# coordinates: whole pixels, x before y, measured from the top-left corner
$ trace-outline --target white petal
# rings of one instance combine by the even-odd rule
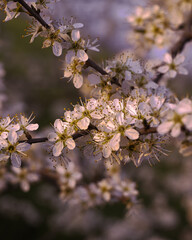
[[[106,158],[108,158],[111,154],[111,149],[106,143],[103,147],[102,154],[103,152],[103,157]]]
[[[73,79],[73,83],[76,88],[80,88],[83,84],[83,76],[80,74],[75,74]]]
[[[165,65],[160,67],[156,70],[159,71],[157,72],[164,73],[168,72],[169,68],[169,66]]]
[[[77,126],[82,130],[86,130],[88,127],[90,123],[90,119],[88,117],[84,117],[84,118],[80,120],[77,122]]]
[[[86,62],[88,60],[88,56],[86,52],[83,50],[78,50],[77,53],[78,60],[79,59],[82,61]]]
[[[54,127],[56,131],[56,132],[63,133],[64,129],[64,126],[62,120],[58,119],[56,119],[54,123]]]
[[[53,53],[54,55],[59,57],[60,55],[61,57],[62,51],[62,47],[61,43],[60,43],[56,41],[55,40],[52,47]]]
[[[72,72],[67,69],[64,71],[64,77],[67,78],[71,77],[72,76]]]
[[[14,131],[10,131],[8,135],[8,140],[11,144],[15,144],[17,141],[18,137],[16,132]]]
[[[192,129],[192,113],[191,115],[187,115],[182,118],[182,121],[187,129],[191,131]]]
[[[16,153],[12,153],[14,154],[11,154],[11,161],[13,166],[17,168],[21,167],[21,160],[20,156]]]
[[[54,145],[53,150],[53,155],[56,157],[60,155],[61,155],[61,153],[63,149],[64,145],[63,147],[63,142],[61,141],[59,141]]]
[[[72,138],[68,138],[65,143],[68,148],[68,149],[73,150],[74,149],[76,145],[74,140]]]
[[[130,129],[132,128],[128,129],[125,131],[125,134],[129,139],[134,140],[138,139],[139,137],[139,132],[134,129]]]
[[[48,139],[50,142],[54,142],[59,139],[58,135],[54,132],[48,134]]]
[[[169,64],[173,63],[172,62],[172,56],[168,53],[166,53],[164,57],[164,61]]]
[[[181,54],[178,54],[174,59],[174,63],[177,65],[179,65],[184,62],[185,58],[185,56]]]
[[[157,130],[158,132],[158,133],[163,135],[164,134],[168,133],[170,131],[174,124],[172,121],[167,121],[162,123],[158,126]]]
[[[69,50],[66,55],[65,58],[66,63],[70,64],[72,61],[76,56],[75,51],[71,50]]]
[[[72,27],[77,28],[82,28],[84,25],[81,23],[76,23],[72,25],[74,26]]]
[[[179,74],[186,75],[188,75],[188,70],[181,66],[178,68],[178,70]]]
[[[29,131],[34,131],[38,129],[39,127],[39,125],[37,124],[30,124],[25,128]]]
[[[173,70],[169,70],[168,75],[170,78],[175,78],[177,74],[177,71]]]
[[[72,41],[77,42],[80,38],[80,31],[78,30],[72,30],[71,36],[72,40]]]
[[[173,137],[178,137],[180,135],[181,131],[181,125],[182,124],[178,123],[172,128],[171,135]]]
[[[21,143],[16,146],[16,150],[21,152],[26,151],[30,149],[31,145],[27,143]]]
[[[18,124],[10,124],[7,128],[7,130],[12,131],[10,130],[17,131],[20,129],[20,125]]]
[[[116,116],[116,119],[119,125],[123,125],[124,123],[124,113],[122,112],[118,112]]]

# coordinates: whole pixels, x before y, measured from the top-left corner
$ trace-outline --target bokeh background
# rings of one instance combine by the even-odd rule
[[[52,239],[123,240],[135,239],[142,240],[180,240],[192,240],[192,159],[183,157],[178,153],[176,143],[169,139],[166,147],[171,151],[168,157],[160,156],[161,161],[150,166],[148,162],[143,163],[138,169],[131,163],[124,167],[124,173],[138,183],[139,195],[138,204],[128,213],[122,204],[111,204],[93,209],[81,214],[76,211],[69,212],[59,199],[57,191],[52,183],[44,181],[33,185],[29,193],[24,193],[15,187],[10,187],[0,194],[0,239]],[[5,91],[7,98],[4,104],[4,115],[24,112],[29,116],[33,110],[42,131],[48,127],[58,117],[63,116],[63,108],[71,108],[71,103],[76,103],[81,95],[84,100],[86,89],[76,90],[70,82],[63,78],[63,66],[62,57],[58,58],[53,55],[51,49],[41,49],[42,41],[38,37],[33,44],[29,44],[29,38],[22,36],[27,25],[27,18],[20,17],[13,21],[3,23],[4,14],[0,12],[0,61],[3,62],[6,73],[5,80]],[[130,49],[134,52],[133,48],[127,40],[129,32],[129,26],[125,19],[128,14],[132,14],[136,5],[149,6],[153,2],[129,0],[61,0],[55,12],[57,18],[68,18],[72,16],[84,24],[83,35],[86,36],[90,35],[93,39],[99,36],[100,53],[92,53],[91,57],[99,63],[122,51]],[[179,98],[192,94],[192,88],[191,73],[186,77],[178,77],[169,83],[169,87],[174,91]],[[167,49],[154,48],[141,58],[161,58]],[[188,43],[184,51],[186,58],[186,67],[190,72],[192,44]],[[155,1],[159,4],[164,1]]]

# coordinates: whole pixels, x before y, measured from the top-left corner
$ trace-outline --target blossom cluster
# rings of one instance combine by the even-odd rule
[[[170,94],[165,87],[160,87],[156,84],[152,84],[147,83],[143,88],[138,88],[131,91],[129,97],[111,99],[101,98],[97,99],[93,98],[89,99],[84,103],[75,105],[73,110],[65,111],[63,119],[56,119],[54,125],[54,132],[49,133],[48,139],[52,145],[52,152],[54,157],[64,156],[66,147],[69,150],[73,150],[78,143],[76,145],[76,137],[79,132],[81,137],[81,131],[90,130],[86,137],[88,139],[83,142],[85,150],[87,145],[90,145],[92,149],[91,151],[93,156],[98,160],[103,158],[108,159],[113,162],[114,158],[117,162],[133,160],[137,166],[140,161],[135,161],[134,152],[140,152],[140,157],[148,156],[153,153],[152,149],[157,147],[155,143],[159,137],[155,130],[160,124],[162,117],[168,110],[167,104],[170,100]],[[146,130],[154,127],[154,132],[150,133],[155,137],[149,137]]]
[[[18,116],[20,117],[14,118],[6,117],[1,119],[0,122],[0,161],[5,161],[9,159],[10,157],[12,165],[17,168],[21,166],[21,156],[28,156],[23,152],[25,152],[30,149],[31,145],[25,141],[20,141],[19,139],[24,135],[28,136],[30,131],[33,131],[38,129],[39,125],[37,124],[33,124],[29,123],[33,120],[30,115],[29,119],[22,115]]]
[[[144,7],[138,6],[135,11],[134,15],[127,16],[127,21],[131,26],[132,30],[129,34],[128,38],[132,43],[140,46],[144,49],[150,48],[155,45],[159,47],[166,46],[171,46],[172,43],[177,41],[179,36],[183,29],[183,24],[184,24],[192,6],[192,2],[183,0],[169,0],[164,3],[162,7],[158,5],[154,5],[153,7]]]
[[[56,170],[58,174],[58,181],[61,191],[60,196],[64,201],[68,201],[70,205],[80,205],[85,208],[91,207],[104,204],[106,202],[113,201],[121,201],[127,204],[131,204],[135,202],[138,192],[136,189],[135,183],[127,179],[120,179],[120,171],[119,166],[116,166],[116,170],[115,173],[109,169],[107,172],[107,177],[96,183],[91,183],[87,185],[82,185],[78,186],[78,182],[82,179],[82,175],[75,167],[74,163],[70,162],[67,169],[61,166],[57,166]],[[114,169],[114,165],[109,167]]]

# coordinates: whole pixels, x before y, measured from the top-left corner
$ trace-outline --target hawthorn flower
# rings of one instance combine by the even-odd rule
[[[75,50],[70,50],[66,55],[65,60],[64,77],[68,78],[73,79],[73,83],[76,88],[80,88],[83,84],[83,82],[82,69],[88,59],[88,55],[86,54],[84,50],[77,50],[77,52],[73,51]]]
[[[10,119],[10,117],[5,117],[7,118],[0,119],[0,137],[4,139],[6,139],[8,135],[9,131],[13,130],[14,131],[18,131],[20,128],[19,124],[12,123],[13,119]]]
[[[180,135],[182,126],[185,126],[186,129],[191,130],[192,130],[192,101],[191,101],[188,99],[183,99],[177,104],[168,104],[168,106],[170,109],[166,115],[165,120],[159,125],[157,129],[160,134],[165,134],[171,131],[171,136],[173,137],[177,137]]]
[[[48,139],[50,142],[54,142],[53,151],[53,155],[56,157],[60,156],[62,152],[62,150],[66,147],[71,150],[73,150],[75,147],[75,142],[72,137],[71,137],[74,132],[74,129],[70,125],[68,122],[63,122],[62,120],[58,119],[56,119],[54,123],[54,126],[55,132],[49,133],[48,135]]]
[[[69,163],[66,168],[65,168],[61,166],[57,166],[56,169],[59,179],[60,184],[64,184],[68,186],[70,188],[75,188],[77,181],[78,181],[82,178],[82,174],[77,170],[74,163],[70,162]]]
[[[19,9],[20,11],[20,8],[16,2],[10,1],[8,2],[7,3],[5,7],[5,11],[7,15],[5,19],[4,18],[5,23],[7,21],[13,20],[11,19],[16,18],[20,15]]]
[[[37,130],[39,127],[40,126],[36,123],[37,124],[31,124],[31,123],[34,119],[35,117],[32,116],[32,113],[29,118],[24,117],[26,116],[20,115],[19,123],[21,131],[21,134],[24,130],[24,132],[33,131]]]
[[[178,54],[173,60],[172,56],[168,53],[166,53],[164,57],[164,60],[165,64],[157,69],[158,72],[165,74],[169,77],[171,78],[175,78],[178,73],[180,74],[187,75],[188,73],[188,71],[183,67],[180,65],[184,62],[185,58],[182,54]]]
[[[0,155],[0,161],[3,160],[7,160],[10,156],[11,161],[13,166],[18,168],[19,167],[21,166],[21,160],[20,155],[26,156],[26,154],[22,152],[24,152],[30,149],[30,144],[23,142],[24,143],[19,143],[18,140],[18,136],[16,132],[12,130],[8,133],[8,137],[7,140],[6,140],[2,138],[0,140],[0,149],[2,153]]]
[[[127,21],[133,25],[134,26],[141,26],[143,25],[145,20],[149,18],[151,14],[150,13],[147,9],[147,11],[141,7],[137,7],[135,12],[134,15],[130,16],[127,17]]]
[[[102,198],[106,201],[109,201],[111,199],[111,195],[112,187],[110,183],[106,180],[105,179],[101,181],[98,183],[98,186],[101,193]]]
[[[8,176],[9,181],[13,184],[20,184],[21,189],[25,192],[28,192],[30,189],[30,183],[31,183],[35,182],[39,180],[39,176],[35,173],[31,172],[29,169],[25,168],[18,168],[12,167],[12,174],[9,173]]]

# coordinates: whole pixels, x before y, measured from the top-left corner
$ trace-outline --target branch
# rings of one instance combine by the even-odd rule
[[[44,21],[40,15],[38,10],[36,10],[32,5],[31,7],[23,0],[14,0],[17,2],[21,4],[30,14],[32,16],[44,27],[47,29],[50,29],[50,26]],[[103,75],[108,75],[108,73],[93,61],[94,60],[88,59],[86,62],[87,67],[91,67]],[[116,78],[112,78],[112,83],[114,83],[120,86],[120,85],[117,79]]]
[[[38,11],[33,7],[31,5],[31,7],[23,0],[14,0],[17,2],[21,4],[30,14],[31,15],[44,27],[47,29],[50,29],[50,27],[42,18],[39,13],[39,11]]]
[[[31,144],[47,142],[48,140],[48,138],[47,137],[44,137],[40,138],[33,138],[26,140],[20,140],[19,143],[23,143],[23,142]],[[90,130],[96,129],[97,128],[91,125],[88,130],[83,130],[76,133],[72,135],[73,139],[77,139],[83,136],[84,136],[88,135]],[[141,135],[145,135],[150,134],[157,133],[157,128],[153,127],[152,127],[148,129],[143,128],[139,129],[138,128],[136,129],[139,133]]]

